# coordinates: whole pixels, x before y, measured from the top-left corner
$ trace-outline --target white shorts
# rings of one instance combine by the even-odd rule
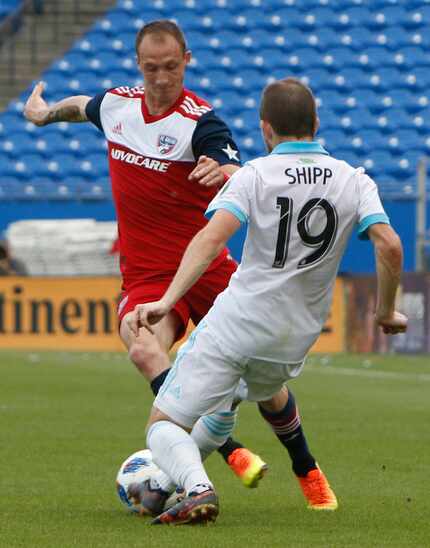
[[[218,411],[230,411],[233,400],[241,378],[246,382],[248,390],[247,399],[253,401],[264,401],[269,399],[281,389],[287,380],[298,376],[303,366],[303,362],[294,364],[283,364],[240,356],[221,348],[210,333],[203,320],[190,336],[188,340],[179,350],[174,364],[163,384],[154,403],[158,409],[183,426],[191,428],[200,417]]]

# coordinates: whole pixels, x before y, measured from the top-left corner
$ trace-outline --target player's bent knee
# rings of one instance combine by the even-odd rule
[[[260,406],[266,411],[270,413],[276,413],[280,412],[284,408],[287,403],[288,399],[288,392],[287,387],[283,387],[279,392],[274,395],[268,400],[258,402]]]
[[[166,357],[164,353],[156,344],[144,344],[137,341],[130,346],[128,354],[131,361],[135,364],[137,368],[143,372],[146,372],[153,369],[155,363],[158,363]]]

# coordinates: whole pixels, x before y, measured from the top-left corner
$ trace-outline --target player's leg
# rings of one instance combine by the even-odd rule
[[[153,520],[152,524],[178,524],[214,521],[218,513],[218,499],[211,481],[207,475],[202,462],[199,449],[189,433],[189,429],[184,425],[177,424],[169,417],[154,407],[148,424],[147,445],[151,449],[154,461],[178,485],[182,485],[186,493],[184,499],[171,508],[161,513]]]
[[[257,487],[259,481],[263,476],[268,467],[266,463],[257,455],[246,448],[238,441],[229,436],[221,435],[226,432],[225,423],[230,422],[234,424],[237,414],[237,404],[245,398],[240,394],[243,390],[243,385],[238,388],[238,399],[233,409],[223,415],[216,414],[212,417],[203,418],[194,427],[192,435],[199,440],[199,446],[207,449],[208,453],[217,449],[225,461],[246,487]],[[197,325],[210,309],[215,299],[228,285],[230,278],[237,268],[237,263],[229,256],[223,259],[216,267],[206,272],[184,297],[189,307],[192,320]]]
[[[300,364],[293,366],[256,361],[249,363],[245,378],[248,384],[249,394],[249,399],[257,401],[261,415],[268,423],[279,440],[287,450],[292,462],[292,467],[308,503],[308,508],[320,510],[333,510],[337,508],[337,500],[326,479],[310,451],[305,437],[297,404],[293,395],[284,382],[298,375],[302,367]]]
[[[230,437],[236,421],[237,409],[216,413],[198,420],[193,430],[192,435],[200,450],[204,459],[222,446],[222,453],[230,467],[242,480],[246,487],[256,487],[260,478],[267,467],[262,460]],[[154,335],[145,329],[141,329],[137,338],[131,332],[127,324],[127,313],[122,320],[120,329],[123,340],[129,348],[129,354],[131,359],[150,381],[151,389],[156,397],[170,369],[170,361],[168,352],[175,340],[175,335],[182,326],[178,322],[179,316],[172,312],[160,322],[154,326]],[[167,491],[172,487],[165,478],[157,478],[163,490]]]
[[[217,512],[217,505],[212,485],[204,470],[198,448],[193,439],[186,431],[190,431],[199,417],[217,410],[221,412],[230,408],[233,401],[235,388],[239,381],[241,372],[238,366],[230,364],[211,337],[205,325],[201,323],[191,336],[187,344],[181,350],[166,380],[155,401],[149,424],[147,443],[152,451],[154,462],[179,485],[185,488],[187,495],[184,501],[160,515],[157,521],[162,523],[186,521],[195,514],[198,519],[203,519],[203,510],[205,516],[209,508],[205,506],[199,515],[197,504],[200,505],[203,496],[206,505],[208,497],[216,507],[210,511]],[[195,393],[199,393],[199,399],[195,398]]]
[[[261,414],[271,427],[273,431],[280,441],[286,447],[292,462],[292,467],[295,474],[300,477],[304,477],[311,470],[316,468],[316,462],[310,451],[304,434],[298,409],[292,392],[285,387],[268,401],[260,402],[258,406]]]
[[[168,353],[177,338],[178,331],[182,328],[182,323],[181,319],[175,311],[171,312],[157,324],[153,326],[153,333],[149,332],[146,328],[141,328],[137,337],[133,334],[128,325],[127,320],[132,311],[124,315],[121,321],[120,328],[120,336],[128,351],[129,358],[146,379],[150,382],[153,391],[157,392],[164,380],[170,367],[170,361]]]
[[[167,287],[165,283],[146,283],[134,288],[125,295],[119,306],[120,320],[120,335],[129,352],[129,356],[131,360],[150,383],[151,389],[156,397],[170,369],[170,361],[168,353],[174,342],[184,335],[190,314],[189,304],[186,299],[181,299],[175,306],[174,310],[153,327],[154,335],[145,329],[140,329],[138,338],[133,334],[127,324],[127,318],[137,304],[151,301],[161,297]],[[232,470],[241,479],[243,484],[248,487],[255,487],[267,468],[266,464],[256,455],[231,438],[238,410],[233,409],[221,414],[215,413],[211,418],[199,419],[192,434],[201,451],[204,458],[221,447],[222,454]],[[235,262],[228,261],[223,268],[223,278],[228,278],[231,274]],[[217,289],[219,284],[219,277],[212,276],[205,283],[213,289]],[[166,491],[172,487],[166,478],[159,477],[159,485]],[[208,299],[208,288],[199,288]],[[205,301],[201,306],[209,308],[209,302]]]
[[[192,428],[190,435],[198,447],[203,462],[220,444],[222,448],[222,453],[230,467],[235,470],[245,486],[251,488],[256,487],[268,468],[267,464],[258,456],[252,453],[230,437],[225,443],[226,436],[231,432],[234,426],[235,416],[228,412],[216,412],[209,415],[200,417]],[[149,479],[139,484],[133,484],[129,489],[129,495],[133,500],[135,504],[140,506],[140,515],[156,515],[160,513],[171,493],[177,488],[177,484],[164,471],[160,470]],[[243,396],[243,388],[236,391]]]
[[[336,497],[329,484],[324,474],[318,466],[310,451],[304,434],[298,409],[292,392],[286,386],[270,400],[259,402],[259,410],[264,419],[268,422],[278,439],[286,448],[292,461],[292,466],[308,504],[308,508],[316,510],[335,510],[338,505]]]
[[[175,475],[169,475],[161,469],[148,479],[140,483],[131,484],[128,489],[128,497],[133,500],[134,504],[140,508],[139,512],[142,515],[156,516],[162,512],[169,497],[178,486],[182,486],[183,484],[172,479]],[[200,417],[194,425],[190,433],[190,437],[198,448],[200,453],[200,457],[202,462],[210,455],[217,446],[225,440],[225,433],[221,432],[212,434],[211,430],[220,429],[221,419],[229,418],[230,413],[226,413],[226,418],[222,412],[212,414],[204,417]],[[258,481],[256,478],[259,471],[261,476],[260,467],[258,471],[250,470],[254,476],[249,479],[249,483]],[[224,422],[229,433],[234,426]],[[264,471],[268,468],[266,464],[262,462]],[[212,421],[208,424],[208,420]]]

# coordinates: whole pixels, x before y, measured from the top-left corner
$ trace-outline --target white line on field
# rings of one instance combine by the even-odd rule
[[[356,376],[377,379],[388,379],[430,382],[430,374],[411,373],[407,373],[384,371],[375,371],[359,369],[352,369],[330,366],[326,365],[317,367],[311,365],[307,366],[305,365],[304,371],[310,371],[318,373],[351,376]]]

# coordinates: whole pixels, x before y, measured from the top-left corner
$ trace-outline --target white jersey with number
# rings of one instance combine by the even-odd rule
[[[317,142],[284,142],[277,146],[270,155],[253,160],[237,171],[208,207],[207,216],[219,209],[227,209],[241,221],[249,224],[241,263],[225,291],[219,295],[205,319],[209,330],[221,348],[225,347],[241,356],[283,363],[300,363],[320,334],[330,308],[334,283],[341,259],[354,226],[358,224],[359,237],[366,238],[369,226],[376,223],[389,223],[379,198],[376,185],[364,172],[330,156]]]

